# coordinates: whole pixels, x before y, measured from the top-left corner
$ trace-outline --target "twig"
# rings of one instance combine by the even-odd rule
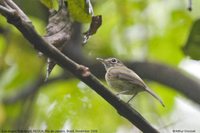
[[[142,131],[145,132],[157,133],[158,131],[149,124],[139,113],[130,106],[119,99],[113,94],[105,87],[104,87],[96,77],[89,72],[88,68],[78,64],[67,57],[63,54],[57,49],[53,46],[47,43],[34,29],[30,23],[27,23],[23,16],[24,15],[20,16],[21,13],[15,14],[8,13],[4,13],[5,10],[1,10],[3,8],[0,8],[0,14],[1,13],[7,18],[8,22],[14,25],[34,47],[48,57],[54,59],[58,65],[59,65],[64,69],[68,70],[85,83],[100,95],[108,102],[117,110],[119,114],[127,119]],[[11,0],[9,1],[12,2]]]
[[[14,10],[9,9],[1,5],[0,6],[1,14],[7,16],[12,15],[14,12]]]
[[[188,8],[189,11],[192,11],[192,0],[187,0],[189,1]]]
[[[6,98],[5,98],[1,101],[5,104],[11,104],[23,99],[27,98],[28,97],[32,94],[35,94],[39,88],[43,83],[43,80],[42,79],[38,79],[35,83],[34,81],[34,84],[27,86],[29,87],[22,88],[22,91],[20,91],[16,94],[14,96],[10,96]]]
[[[27,22],[32,22],[30,20],[22,10],[11,0],[6,0],[5,3],[7,3],[12,9],[16,10],[16,13],[17,11],[20,15],[22,19],[23,17],[23,20]]]
[[[90,13],[93,17],[94,15],[94,13],[92,5],[90,0],[85,0],[86,4],[87,6],[88,4],[88,9],[89,15]]]
[[[61,80],[65,80],[69,78],[69,75],[68,77],[65,75],[61,75],[57,77],[51,78],[45,82],[44,81],[44,77],[40,77],[42,76],[40,75],[38,80],[34,81],[31,85],[28,85],[28,87],[25,87],[20,90],[22,91],[20,91],[16,94],[15,95],[3,98],[2,103],[7,104],[12,104],[18,102],[20,100],[22,100],[28,97],[33,94],[34,94],[39,90],[41,86],[44,86],[55,81]],[[70,77],[72,77],[71,75]]]

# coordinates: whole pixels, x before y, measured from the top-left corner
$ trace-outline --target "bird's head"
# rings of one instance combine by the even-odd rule
[[[115,58],[106,58],[108,59],[97,58],[98,62],[99,60],[103,65],[104,63],[104,65],[106,69],[106,70],[112,67],[120,66],[124,66],[122,62],[119,60]]]

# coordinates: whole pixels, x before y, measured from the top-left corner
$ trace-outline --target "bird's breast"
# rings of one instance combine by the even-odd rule
[[[115,77],[111,74],[110,73],[106,73],[105,78],[107,83],[114,91],[119,92],[126,91],[128,92],[123,94],[131,95],[134,94],[140,90],[137,89],[140,89],[136,86],[135,86],[132,84],[126,81],[117,79],[117,77]]]

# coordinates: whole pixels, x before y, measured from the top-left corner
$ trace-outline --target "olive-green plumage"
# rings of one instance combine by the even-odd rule
[[[118,94],[122,94],[131,95],[133,96],[127,101],[129,102],[133,99],[135,95],[140,92],[145,91],[152,95],[155,98],[164,106],[163,102],[144,82],[135,72],[128,68],[119,60],[115,58],[111,58],[105,59],[98,58],[96,59],[100,61],[104,64],[106,71],[106,73],[105,78],[109,86],[113,88]]]

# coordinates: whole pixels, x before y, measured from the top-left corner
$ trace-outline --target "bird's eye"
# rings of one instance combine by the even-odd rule
[[[110,61],[112,61],[112,63],[116,63],[118,61],[114,58]]]

